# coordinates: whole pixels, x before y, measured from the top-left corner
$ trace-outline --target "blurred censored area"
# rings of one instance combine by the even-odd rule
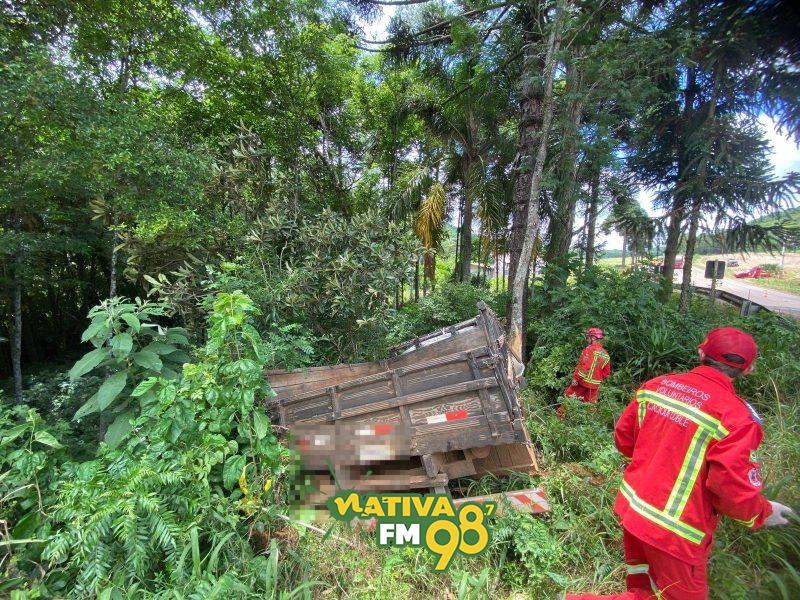
[[[408,459],[410,455],[410,431],[401,424],[386,423],[374,424],[345,422],[330,424],[325,423],[299,424],[294,427],[294,435],[290,442],[291,446],[300,456],[304,468],[317,470],[336,465],[364,465],[377,461]]]

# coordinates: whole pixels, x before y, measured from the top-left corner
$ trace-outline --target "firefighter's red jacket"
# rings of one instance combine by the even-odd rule
[[[589,389],[598,389],[600,384],[610,373],[611,368],[609,355],[599,342],[593,342],[584,349],[581,355],[572,377],[581,385]]]
[[[726,515],[754,529],[760,527],[772,511],[770,503],[761,495],[762,484],[755,454],[762,440],[761,421],[755,411],[735,393],[731,380],[712,367],[700,366],[689,372],[658,377],[645,383],[621,415],[615,430],[615,443],[620,452],[630,460],[614,507],[624,528],[643,541],[660,548],[681,560],[693,564],[704,564],[711,548],[719,514]]]

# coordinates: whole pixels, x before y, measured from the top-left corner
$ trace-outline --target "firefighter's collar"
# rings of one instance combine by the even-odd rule
[[[735,394],[735,389],[732,381],[728,376],[714,368],[706,365],[700,365],[691,370],[691,372],[711,380],[711,381]]]

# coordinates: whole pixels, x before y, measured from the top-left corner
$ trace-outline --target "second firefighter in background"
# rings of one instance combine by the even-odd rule
[[[609,376],[611,370],[610,357],[600,341],[604,338],[604,331],[598,327],[590,327],[585,333],[588,344],[582,352],[574,371],[572,381],[565,391],[564,396],[576,396],[584,402],[593,404],[597,402],[598,389],[602,381]]]

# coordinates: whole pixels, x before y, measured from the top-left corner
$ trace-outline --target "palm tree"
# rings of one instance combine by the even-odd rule
[[[623,238],[622,257],[622,267],[626,267],[626,253],[630,250],[632,257],[632,264],[636,264],[636,256],[642,254],[651,247],[656,234],[656,221],[647,214],[633,196],[631,187],[617,178],[613,178],[608,183],[608,189],[612,198],[612,207],[610,215],[603,224],[603,230],[607,233],[613,229]]]
[[[481,218],[482,232],[500,229],[499,222],[487,219],[491,216],[500,218],[502,211],[496,210],[497,198],[494,194],[498,184],[493,167],[498,161],[498,148],[507,148],[501,126],[508,115],[510,90],[508,84],[494,75],[488,60],[480,56],[479,48],[454,53],[438,52],[432,48],[422,66],[431,83],[414,101],[417,114],[421,116],[430,135],[436,138],[447,151],[446,180],[460,188],[459,224],[455,276],[458,281],[469,281],[472,258],[472,242],[475,217]]]

